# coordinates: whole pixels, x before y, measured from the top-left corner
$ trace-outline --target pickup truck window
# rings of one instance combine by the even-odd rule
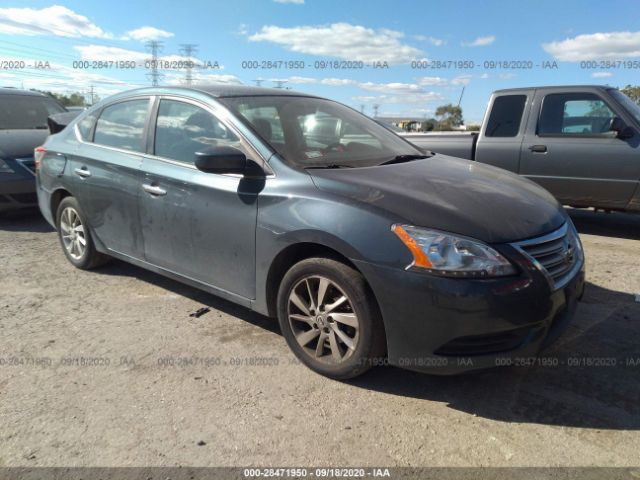
[[[615,115],[606,103],[597,94],[587,93],[568,93],[564,94],[549,94],[544,99],[538,125],[538,135],[599,135],[606,134],[609,130],[610,121]]]
[[[505,95],[495,98],[490,115],[485,133],[485,137],[514,137],[518,135],[525,104],[526,100],[526,95]]]

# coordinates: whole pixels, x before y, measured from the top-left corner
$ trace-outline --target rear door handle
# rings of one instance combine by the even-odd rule
[[[146,192],[152,195],[157,196],[161,196],[166,195],[167,191],[156,185],[144,184],[143,183],[142,187]]]
[[[547,151],[547,146],[545,145],[534,145],[528,148],[535,153],[546,153]]]
[[[87,169],[88,168],[84,166],[80,168],[75,168],[74,171],[77,175],[81,177],[86,178],[91,176],[91,172]]]

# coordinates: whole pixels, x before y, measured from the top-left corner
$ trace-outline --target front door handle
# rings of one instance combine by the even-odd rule
[[[547,151],[547,146],[545,145],[534,145],[528,148],[535,153],[546,153]]]
[[[152,195],[157,196],[161,196],[166,195],[167,191],[156,185],[144,184],[142,186],[143,190]]]
[[[88,168],[84,166],[80,168],[75,168],[74,171],[77,175],[81,177],[86,178],[91,176],[91,172],[87,169]]]

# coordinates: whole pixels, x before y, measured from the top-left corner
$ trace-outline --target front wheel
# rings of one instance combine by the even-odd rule
[[[59,239],[66,257],[76,267],[82,269],[90,269],[103,264],[109,260],[109,257],[97,251],[94,244],[89,230],[77,200],[73,197],[66,197],[61,202],[57,210],[56,223],[58,230]]]
[[[380,361],[385,352],[385,335],[381,316],[372,294],[361,274],[349,266],[329,258],[311,258],[294,265],[285,275],[280,286],[278,296],[278,317],[282,332],[289,346],[299,360],[316,372],[335,379],[348,379],[358,376]]]

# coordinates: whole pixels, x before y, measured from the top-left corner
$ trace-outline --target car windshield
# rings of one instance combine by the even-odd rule
[[[302,168],[335,166],[356,167],[379,165],[401,156],[411,157],[416,156],[423,157],[424,153],[369,118],[339,103],[319,98],[296,96],[254,96],[252,97],[229,97],[220,99],[224,104],[246,122],[288,162]]]
[[[47,129],[47,118],[53,114],[64,112],[66,110],[52,99],[44,96],[28,95],[9,94],[7,95],[0,95],[0,130],[37,129]]]
[[[637,104],[626,95],[620,91],[616,89],[611,89],[610,92],[613,97],[633,116],[638,123],[640,123],[640,106]]]

